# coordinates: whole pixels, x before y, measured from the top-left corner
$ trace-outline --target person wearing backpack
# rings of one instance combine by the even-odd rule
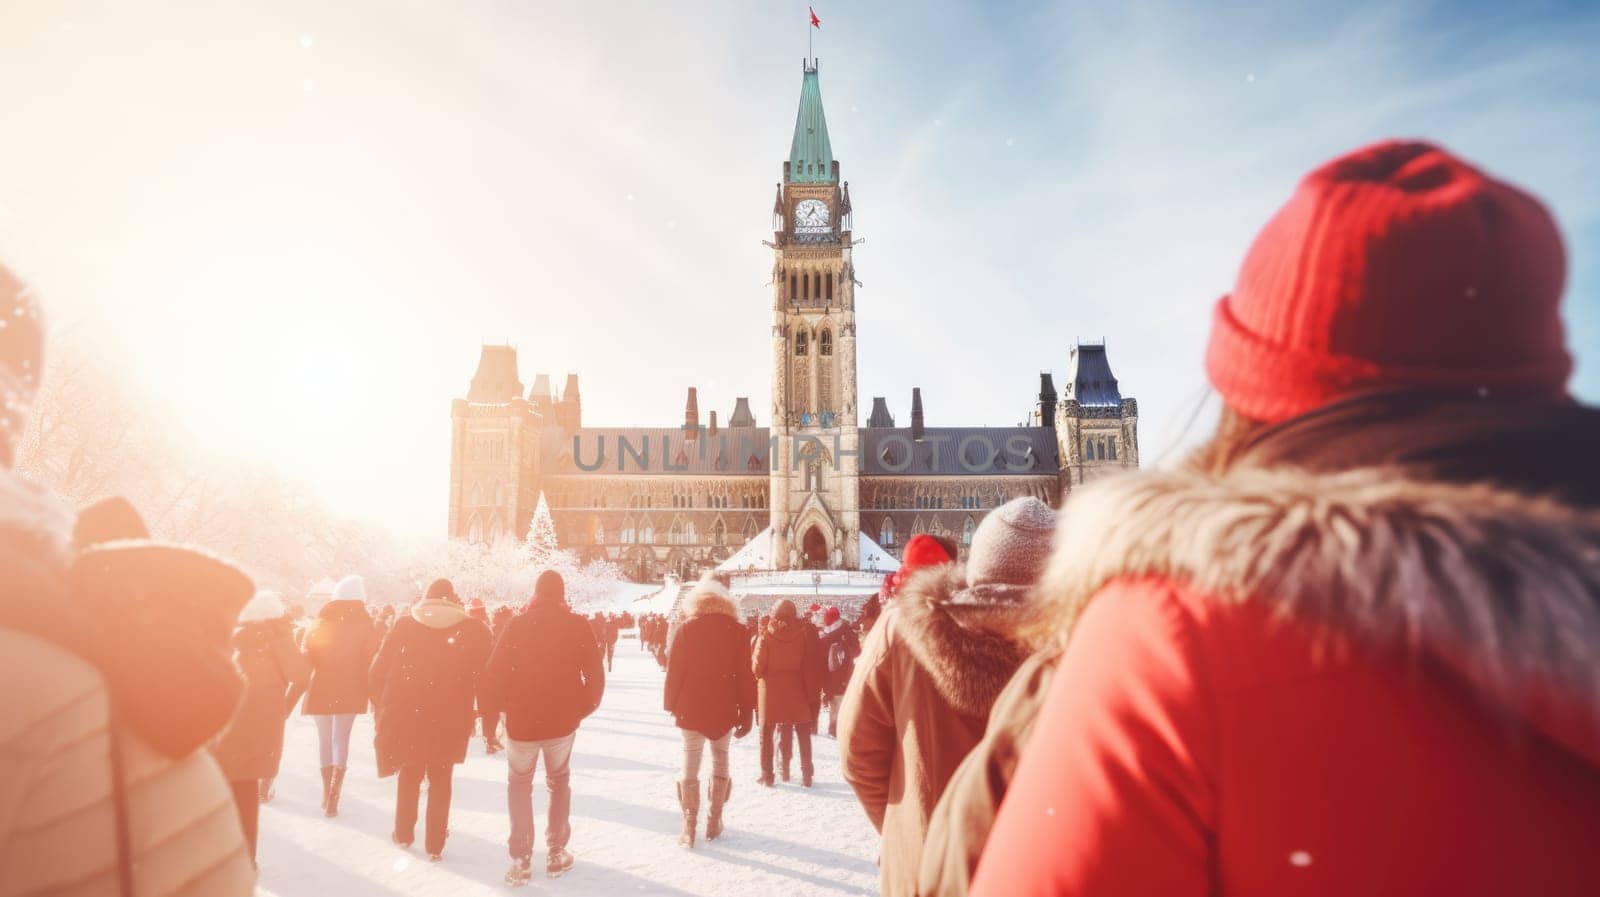
[[[837,739],[837,726],[841,700],[854,671],[855,659],[860,653],[860,642],[854,630],[848,622],[843,619],[838,608],[830,606],[823,613],[823,626],[819,633],[825,665],[825,670],[822,678],[824,702],[828,709],[829,722],[827,735]]]

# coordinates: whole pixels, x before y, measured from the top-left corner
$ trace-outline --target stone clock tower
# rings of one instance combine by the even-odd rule
[[[833,156],[821,99],[816,60],[803,64],[802,90],[792,144],[774,206],[772,364],[772,435],[776,442],[776,458],[770,477],[770,514],[774,566],[779,569],[856,569],[859,564],[859,438],[857,415],[855,288],[848,184],[840,181],[840,166]]]

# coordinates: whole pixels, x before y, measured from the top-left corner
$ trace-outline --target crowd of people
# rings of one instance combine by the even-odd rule
[[[669,617],[582,616],[567,605],[560,576],[543,572],[525,609],[490,613],[439,579],[410,607],[370,615],[362,579],[349,576],[297,637],[292,608],[205,552],[151,541],[134,508],[112,500],[74,514],[8,469],[42,365],[43,331],[31,292],[0,270],[0,568],[0,666],[12,700],[0,741],[9,765],[0,780],[0,894],[249,894],[259,803],[270,800],[293,707],[316,719],[326,816],[337,816],[355,716],[373,711],[379,776],[397,778],[393,841],[412,845],[425,781],[424,850],[439,861],[447,843],[452,774],[475,731],[506,751],[511,885],[530,881],[535,838],[531,787],[541,760],[549,793],[544,870],[555,877],[572,867],[570,766],[577,728],[600,705],[620,630],[632,631],[664,667],[663,704],[681,732],[681,845],[724,838],[734,820],[731,742],[758,734],[759,792],[791,780],[796,752],[802,789],[815,784],[812,744],[826,707],[847,782],[879,833],[883,895],[1229,894],[1600,894],[1600,865],[1589,845],[1600,818],[1600,413],[1569,398],[1571,360],[1560,315],[1566,260],[1557,225],[1538,200],[1429,143],[1386,141],[1314,169],[1251,245],[1233,290],[1216,303],[1205,370],[1224,408],[1214,436],[1182,464],[1078,485],[1058,510],[1030,497],[991,510],[965,547],[921,533],[904,545],[900,567],[852,621],[836,607],[780,601],[743,621],[727,579],[704,576]]]

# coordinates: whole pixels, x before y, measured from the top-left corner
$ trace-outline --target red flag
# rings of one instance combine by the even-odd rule
[[[810,15],[810,22],[811,26],[820,29],[820,20],[812,7],[807,7]]]

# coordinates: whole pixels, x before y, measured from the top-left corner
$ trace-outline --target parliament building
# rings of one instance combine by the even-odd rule
[[[724,420],[712,409],[703,420],[694,387],[688,388],[682,424],[655,427],[585,428],[577,374],[569,374],[558,394],[545,373],[524,387],[514,347],[485,345],[465,396],[453,402],[448,524],[450,537],[479,541],[526,537],[541,493],[550,507],[560,545],[589,559],[610,558],[637,582],[658,580],[668,573],[687,579],[712,566],[754,571],[879,569],[916,532],[942,534],[965,546],[985,512],[1012,498],[1031,494],[1055,506],[1079,483],[1138,463],[1137,402],[1121,393],[1102,343],[1073,346],[1060,395],[1049,373],[1041,375],[1024,424],[1010,427],[931,426],[924,419],[920,390],[913,390],[908,418],[898,423],[884,398],[874,398],[862,422],[857,387],[856,279],[852,259],[851,194],[831,147],[815,60],[804,64],[798,115],[773,210],[770,384],[772,404],[764,421],[742,397]]]

